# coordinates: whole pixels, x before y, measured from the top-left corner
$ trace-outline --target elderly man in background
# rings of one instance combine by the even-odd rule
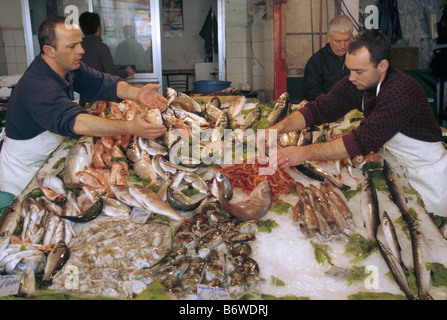
[[[346,15],[340,15],[333,18],[329,23],[327,36],[328,44],[317,52],[310,58],[305,67],[303,87],[304,98],[309,101],[314,101],[319,95],[328,93],[333,86],[341,79],[349,74],[349,70],[345,64],[345,58],[349,44],[352,38],[353,28],[351,20]]]

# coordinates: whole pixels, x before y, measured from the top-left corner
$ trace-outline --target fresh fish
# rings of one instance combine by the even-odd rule
[[[298,222],[300,226],[300,230],[309,238],[313,238],[319,231],[319,225],[318,220],[307,196],[303,196],[303,198],[299,201],[302,201],[302,208],[303,212],[301,216],[299,217],[302,219],[298,219]]]
[[[308,127],[300,131],[297,143],[297,146],[303,146],[307,145],[312,144],[313,135],[310,127]]]
[[[76,176],[76,172],[83,171],[87,168],[90,168],[93,162],[93,154],[94,148],[93,137],[89,136],[82,136],[69,151],[66,158],[64,168],[63,177],[63,181],[65,185],[80,184],[80,179]]]
[[[134,163],[142,159],[142,151],[138,142],[138,138],[137,136],[133,136],[126,151],[126,154],[129,160]]]
[[[229,107],[228,113],[230,117],[234,118],[238,116],[242,110],[244,106],[246,101],[246,97],[242,95],[240,96],[238,96],[231,101]]]
[[[104,200],[103,197],[99,197],[95,203],[90,207],[83,212],[78,216],[68,216],[62,215],[59,217],[78,223],[85,223],[90,221],[94,219],[100,215],[103,209],[104,204]]]
[[[205,106],[204,110],[206,118],[210,120],[211,121],[217,121],[220,116],[221,116],[223,112],[220,108],[221,104],[220,99],[217,97],[213,97]]]
[[[200,192],[205,194],[209,194],[210,190],[208,183],[204,180],[201,176],[194,172],[185,172],[185,174],[183,178],[186,182],[190,183],[193,187],[199,190]]]
[[[5,212],[4,211],[3,217],[0,223],[0,234],[7,231],[8,233],[12,235],[13,234],[22,215],[21,212],[22,212],[21,207],[21,201],[17,197],[9,206]]]
[[[236,203],[230,203],[230,201],[225,198],[224,173],[218,172],[215,177],[217,186],[219,203],[221,204],[223,210],[238,218],[246,220],[259,219],[265,216],[270,209],[272,202],[272,193],[269,181],[265,180],[255,187],[248,198]]]
[[[174,174],[177,170],[191,172],[197,170],[197,167],[190,167],[177,164],[174,163],[164,158],[160,158],[159,163],[164,172],[169,172]]]
[[[387,160],[384,159],[384,164],[383,169],[385,178],[391,194],[393,201],[397,206],[402,214],[408,214],[407,200],[404,193],[403,187],[394,170]]]
[[[20,247],[18,251],[13,252],[5,257],[0,263],[0,271],[4,270],[7,274],[11,274],[16,267],[23,258],[27,258],[35,269],[33,270],[36,272],[41,272],[43,268],[44,257],[44,253],[36,248],[30,247],[25,246],[24,248]]]
[[[28,258],[22,258],[11,273],[12,274],[20,274],[22,275],[20,283],[18,295],[26,297],[32,297],[35,293],[36,289],[36,285],[35,274],[33,269],[28,262]]]
[[[217,120],[214,128],[218,133],[220,137],[219,141],[220,140],[224,137],[225,132],[226,131],[224,130],[229,128],[229,123],[228,114],[227,112],[223,112],[219,117]]]
[[[111,188],[117,199],[121,201],[131,207],[135,207],[142,208],[142,205],[130,194],[129,187],[124,185],[111,185]]]
[[[296,146],[298,141],[299,136],[297,132],[293,131],[291,131],[280,135],[279,138],[280,142],[283,147],[292,146]]]
[[[372,241],[376,240],[377,233],[378,227],[380,223],[379,212],[379,205],[377,197],[377,193],[374,185],[368,171],[366,171],[364,179],[362,192],[361,197],[361,210],[363,218],[367,233],[367,238]]]
[[[5,250],[8,246],[10,242],[10,239],[11,235],[9,231],[4,231],[0,233],[0,251]]]
[[[233,195],[233,189],[231,183],[227,177],[225,176],[227,175],[223,175],[221,176],[223,187],[224,192],[223,194],[226,200],[230,201],[232,199]],[[216,178],[215,176],[212,183],[211,192],[216,198],[218,198],[218,191]]]
[[[152,160],[152,162],[151,162],[154,169],[158,176],[159,176],[164,180],[166,180],[168,176],[167,174],[161,165],[161,161],[163,157],[162,155],[155,155]]]
[[[183,109],[189,112],[194,112],[194,106],[191,100],[185,97],[177,97],[177,98],[173,100],[170,104],[170,106],[177,107],[175,108]]]
[[[187,196],[182,192],[178,189],[176,187],[170,186],[167,190],[167,201],[174,209],[184,211],[191,211],[196,209],[200,204],[207,196],[202,197],[197,199],[191,199],[193,198]]]
[[[131,208],[128,205],[123,202],[119,200],[107,197],[104,200],[102,211],[105,215],[112,217],[123,217],[127,218],[129,217],[131,212]]]
[[[151,211],[155,213],[169,217],[175,220],[184,221],[188,221],[188,219],[180,215],[169,205],[164,201],[154,192],[148,189],[140,187],[129,187],[129,191],[132,196],[137,200],[144,209]]]
[[[402,260],[401,255],[401,248],[399,244],[395,229],[393,223],[391,219],[386,211],[385,210],[382,216],[382,230],[385,237],[386,242],[387,246],[396,259],[402,267],[406,271],[406,267]]]
[[[346,185],[335,177],[334,176],[333,174],[328,172],[322,168],[311,162],[307,161],[295,167],[300,171],[300,172],[313,179],[315,179],[323,182],[326,178],[328,180],[341,190],[348,190],[351,188],[350,187]]]
[[[133,169],[136,175],[141,178],[152,182],[157,180],[157,173],[154,168],[152,164],[148,161],[144,159],[141,159],[133,164]]]
[[[195,100],[189,96],[184,93],[180,92],[178,92],[178,98],[184,98],[189,99],[192,104],[193,108],[193,112],[200,113],[203,111],[201,105]]]
[[[168,106],[176,99],[178,95],[176,90],[172,88],[168,87],[166,89],[167,107]]]
[[[290,111],[290,97],[288,93],[289,92],[284,92],[278,99],[273,109],[270,113],[268,117],[269,122],[271,126],[278,122],[286,113]]]
[[[252,127],[256,121],[260,120],[261,118],[261,111],[260,107],[256,107],[254,110],[249,113],[245,119],[243,124],[241,127],[242,130],[245,130]]]
[[[66,196],[66,191],[64,187],[62,180],[57,177],[57,176],[44,171],[39,171],[36,177],[37,182],[40,188],[43,193],[49,200],[53,201],[60,202],[64,200]]]
[[[70,254],[69,249],[63,241],[59,241],[48,255],[47,260],[44,271],[44,275],[41,281],[46,284],[50,284],[54,276],[63,266],[68,259]]]
[[[147,112],[145,119],[148,122],[157,125],[163,125],[163,118],[160,109],[156,108],[152,109],[148,109]]]
[[[335,204],[340,211],[344,219],[352,226],[356,225],[355,224],[353,219],[353,215],[346,203],[338,193],[332,190],[326,190],[325,184],[321,183],[320,188],[320,190],[323,185],[326,191],[325,192],[329,198],[329,200]]]
[[[415,299],[413,295],[410,290],[409,286],[406,280],[405,273],[402,267],[399,262],[393,254],[390,249],[378,240],[377,241],[379,249],[394,277],[397,283],[406,296],[410,301]]]
[[[147,139],[140,137],[138,137],[138,145],[140,148],[140,150],[146,150],[150,155],[154,156],[158,154],[163,155],[163,156],[168,154],[168,149],[164,146],[158,143],[152,139]]]
[[[168,188],[171,184],[173,180],[172,177],[172,175],[167,175],[167,177],[162,183],[157,193],[158,196],[164,201],[168,200],[167,199],[167,190]]]
[[[190,125],[204,126],[208,126],[209,122],[204,118],[193,112],[191,112],[184,110],[174,108],[172,109],[176,118]]]

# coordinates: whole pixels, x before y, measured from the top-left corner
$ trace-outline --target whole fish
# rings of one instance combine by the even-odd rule
[[[123,202],[119,200],[107,197],[104,200],[102,211],[105,215],[113,217],[123,217],[127,218],[130,216],[131,210],[131,209],[128,205]]]
[[[32,297],[35,293],[36,289],[36,285],[35,274],[33,269],[28,262],[28,258],[22,258],[19,262],[14,269],[11,274],[20,274],[22,275],[20,283],[18,295],[26,297]]]
[[[0,251],[1,251],[5,250],[8,246],[10,242],[10,239],[11,235],[9,231],[4,231],[0,233]]]
[[[172,88],[168,87],[166,89],[167,107],[168,106],[176,99],[178,95],[176,90]]]
[[[59,217],[78,223],[85,223],[90,221],[94,219],[100,215],[103,209],[104,204],[104,200],[103,197],[99,197],[94,204],[87,209],[78,216],[68,216],[62,215]]]
[[[139,146],[140,150],[146,150],[149,154],[153,156],[159,154],[164,156],[168,153],[168,149],[164,146],[158,143],[152,139],[147,139],[140,137],[138,137],[137,142]]]
[[[162,155],[155,155],[152,160],[152,162],[151,162],[154,169],[158,176],[159,176],[164,180],[166,180],[168,176],[167,174],[161,165],[161,161],[163,157]]]
[[[7,231],[8,233],[12,235],[13,234],[22,215],[21,214],[22,210],[21,209],[21,202],[19,198],[16,198],[9,206],[7,209],[4,213],[2,219],[0,223],[0,234]]]
[[[48,255],[47,260],[44,271],[44,275],[42,279],[42,283],[46,284],[50,284],[55,274],[61,269],[68,259],[70,255],[69,250],[64,241],[59,241]]]
[[[256,107],[254,110],[249,113],[245,119],[243,124],[240,128],[243,130],[245,130],[252,127],[256,121],[260,120],[261,118],[261,111],[260,107]]]
[[[191,211],[196,209],[200,204],[207,196],[202,197],[197,199],[191,199],[193,198],[187,196],[182,192],[178,189],[176,187],[170,186],[167,190],[167,201],[174,209],[184,211]]]
[[[93,137],[89,136],[82,136],[69,151],[66,158],[64,168],[63,177],[63,181],[65,185],[80,184],[80,180],[76,175],[77,172],[82,171],[86,169],[91,167],[93,160],[93,154],[94,148]]]
[[[228,113],[230,117],[234,118],[238,116],[242,110],[244,106],[246,101],[246,97],[242,95],[240,96],[238,96],[231,101],[229,107]]]
[[[131,207],[143,208],[141,204],[130,194],[129,187],[124,185],[111,185],[111,188],[116,198]]]
[[[60,202],[64,200],[66,196],[66,191],[63,184],[62,180],[57,177],[57,176],[44,171],[39,171],[36,177],[37,182],[40,188],[43,193],[49,200],[53,201]]]
[[[303,146],[307,145],[312,144],[313,138],[313,136],[312,131],[310,127],[308,127],[300,131],[297,143],[296,145],[299,146]]]
[[[210,121],[216,121],[220,117],[223,112],[220,108],[221,104],[220,100],[218,97],[214,97],[206,104],[204,109],[205,115]]]
[[[138,137],[134,135],[130,141],[130,142],[126,151],[126,154],[129,160],[134,163],[141,159],[142,159],[142,151],[138,142]]]
[[[221,178],[223,183],[224,197],[229,201],[232,199],[233,195],[233,189],[231,183],[228,178],[224,175],[222,175]],[[218,198],[218,190],[217,186],[216,177],[214,177],[213,180],[211,189],[211,193],[217,198]]]
[[[185,172],[185,174],[183,178],[186,182],[190,183],[194,188],[198,189],[201,193],[208,194],[210,193],[210,189],[208,184],[201,176],[194,172]]]
[[[367,233],[367,238],[372,241],[376,240],[377,233],[378,227],[380,223],[379,212],[379,205],[377,197],[377,193],[374,185],[368,171],[366,171],[364,179],[361,197],[361,210],[363,218]]]
[[[404,269],[402,267],[399,262],[390,250],[390,249],[378,240],[377,241],[379,249],[387,264],[391,272],[397,283],[406,296],[410,300],[414,300],[415,298],[411,292],[408,284],[406,280]]]
[[[393,201],[399,209],[403,215],[408,215],[408,210],[407,201],[406,197],[404,193],[403,187],[400,181],[391,165],[384,158],[384,163],[383,170],[386,181],[392,197]]]
[[[275,105],[273,109],[270,113],[268,117],[269,122],[271,127],[271,125],[273,125],[279,121],[283,116],[289,112],[290,112],[290,97],[288,93],[289,92],[284,92],[277,100]]]
[[[201,105],[195,100],[186,94],[181,92],[178,92],[178,98],[182,98],[189,99],[193,107],[193,112],[200,113],[203,111]]]
[[[223,210],[238,218],[246,220],[255,219],[259,219],[266,215],[270,209],[272,202],[272,193],[269,181],[265,180],[256,186],[251,193],[249,197],[239,202],[234,203],[230,203],[230,201],[225,198],[224,174],[222,172],[218,172],[215,177],[217,186],[219,203],[221,204]]]
[[[395,229],[393,223],[391,219],[386,211],[385,210],[382,216],[382,230],[386,240],[387,246],[398,262],[402,267],[406,271],[406,267],[402,260],[401,255],[401,248],[399,244]]]
[[[157,176],[158,176],[152,164],[148,161],[144,159],[141,159],[136,162],[132,166],[134,171],[137,176],[143,179],[148,180],[152,182],[157,180]]]
[[[328,172],[322,168],[311,162],[307,161],[295,167],[300,171],[300,172],[313,179],[315,179],[324,182],[325,178],[326,179],[332,183],[337,187],[342,190],[348,190],[351,188],[350,187],[346,185],[335,177],[333,174]]]
[[[296,131],[291,131],[280,135],[279,139],[282,146],[285,147],[289,146],[293,146],[297,145],[299,135],[298,134]]]
[[[184,221],[188,221],[189,219],[180,215],[168,204],[162,199],[154,192],[148,189],[140,187],[129,187],[129,191],[132,196],[137,200],[144,209],[151,211],[155,213],[169,217],[175,220]]]

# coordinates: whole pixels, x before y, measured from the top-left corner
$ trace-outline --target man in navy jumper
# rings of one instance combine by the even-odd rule
[[[147,138],[157,138],[167,131],[163,125],[153,125],[145,120],[146,112],[138,114],[132,121],[111,120],[88,114],[80,105],[73,101],[75,91],[89,99],[105,100],[118,102],[122,99],[130,99],[138,101],[149,108],[163,108],[167,100],[156,91],[161,85],[150,84],[140,88],[128,84],[119,77],[99,72],[86,66],[81,60],[84,53],[82,46],[82,32],[75,24],[66,22],[64,17],[50,17],[41,24],[38,35],[41,51],[26,71],[11,94],[6,117],[6,138],[0,154],[0,190],[17,195],[24,189],[46,159],[58,147],[65,137],[76,135],[103,136],[114,136],[126,134],[132,134]]]

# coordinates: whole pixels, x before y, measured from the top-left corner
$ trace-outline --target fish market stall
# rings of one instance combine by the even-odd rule
[[[291,105],[286,92],[276,101],[265,104],[238,95],[221,103],[217,97],[200,101],[167,88],[168,106],[164,111],[150,111],[147,121],[166,124],[168,133],[156,141],[124,136],[105,138],[79,137],[65,140],[49,158],[29,185],[3,213],[0,228],[0,269],[2,275],[21,274],[23,295],[38,298],[40,293],[83,295],[90,298],[145,299],[202,299],[208,290],[218,288],[224,298],[237,299],[429,299],[446,299],[447,241],[443,234],[446,218],[433,216],[426,212],[418,195],[410,186],[397,162],[386,151],[350,161],[310,163],[265,175],[259,173],[263,166],[252,158],[254,150],[253,133],[270,125],[301,106]],[[282,145],[317,143],[331,139],[356,127],[363,114],[353,111],[338,122],[279,137]],[[119,119],[129,119],[143,107],[133,102],[111,103],[100,101],[87,107],[92,114]],[[193,140],[198,131],[200,140]]]

